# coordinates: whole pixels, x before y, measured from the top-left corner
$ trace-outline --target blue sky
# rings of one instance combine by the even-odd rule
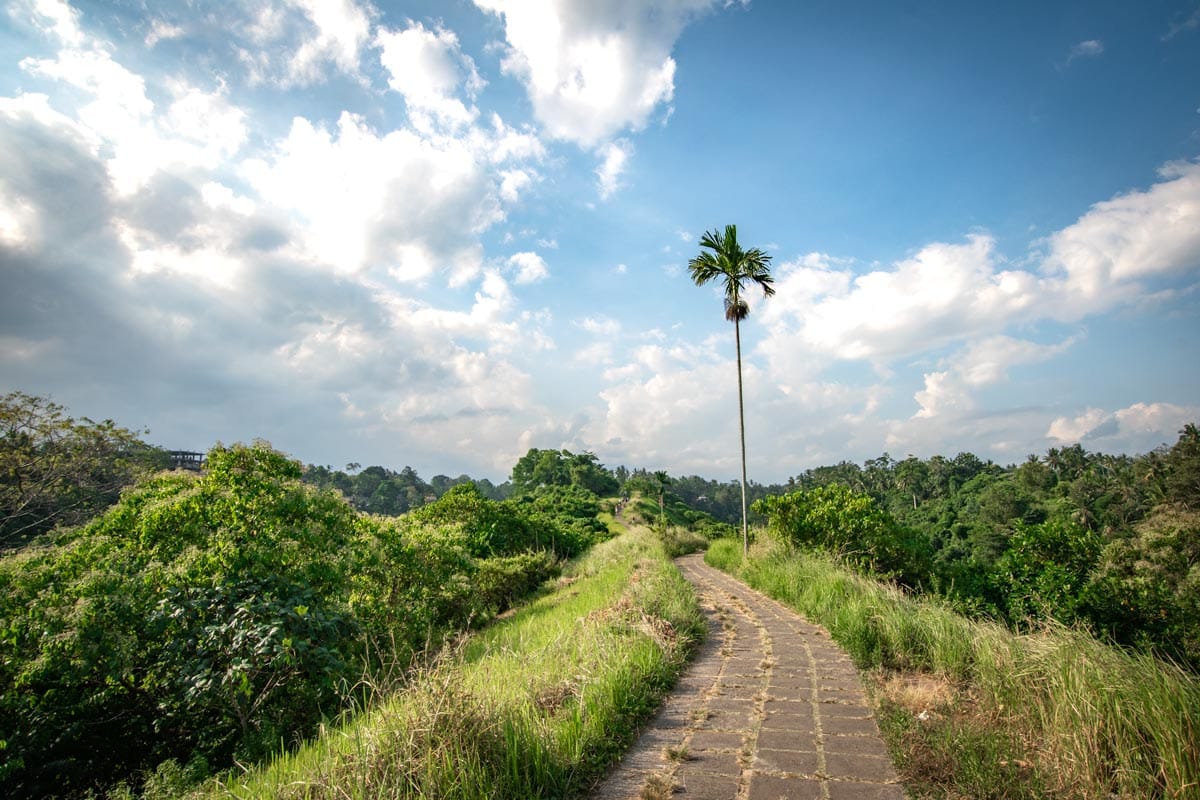
[[[306,462],[372,464],[501,479],[529,446],[592,450],[604,462],[730,479],[738,473],[734,337],[714,290],[692,286],[685,269],[703,231],[737,223],[742,242],[771,253],[778,294],[754,299],[743,333],[750,476],[766,483],[844,459],[971,452],[1008,464],[1074,442],[1105,452],[1141,452],[1170,441],[1200,410],[1200,2],[712,2],[708,0],[463,0],[374,4],[357,0],[159,4],[15,0],[0,26],[0,388],[49,395],[75,413],[150,430],[150,441],[186,450],[261,437]]]

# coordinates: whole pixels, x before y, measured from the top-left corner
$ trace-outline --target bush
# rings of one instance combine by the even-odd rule
[[[50,545],[0,560],[0,795],[13,798],[79,794],[134,779],[167,759],[205,759],[216,768],[256,760],[312,734],[323,719],[340,711],[364,672],[407,663],[407,658],[447,628],[492,615],[536,587],[554,569],[553,553],[521,551],[554,546],[570,538],[499,503],[485,499],[470,485],[454,490],[421,519],[396,520],[358,515],[338,493],[301,484],[299,465],[264,443],[211,450],[205,474],[164,473],[136,485],[107,513]]]
[[[891,515],[881,509],[871,497],[838,484],[764,498],[755,502],[754,510],[768,516],[772,534],[793,545],[820,549],[834,554],[856,567],[915,586],[928,577],[931,565],[932,549],[928,541],[915,531],[899,524]]]

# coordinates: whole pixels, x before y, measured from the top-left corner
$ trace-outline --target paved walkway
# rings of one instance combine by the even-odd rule
[[[682,573],[696,586],[709,624],[709,636],[675,690],[618,767],[591,796],[595,800],[666,800],[674,795],[685,800],[901,800],[904,796],[851,661],[824,631],[778,603],[703,563],[700,554],[678,560]]]

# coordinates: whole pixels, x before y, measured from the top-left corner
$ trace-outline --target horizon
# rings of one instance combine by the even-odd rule
[[[173,449],[260,439],[308,465],[363,464],[503,482],[528,448],[594,452],[601,464],[701,476],[739,474],[733,333],[713,287],[696,288],[685,269],[704,232],[736,223],[740,242],[771,254],[776,296],[751,291],[743,334],[749,479],[768,486],[824,464],[969,452],[1003,466],[1078,443],[1091,452],[1138,455],[1175,442],[1183,425],[1200,420],[1200,103],[1200,1],[1013,3],[994,8],[697,0],[596,4],[585,0],[231,3],[217,16],[202,6],[140,10],[113,3],[18,0],[6,9],[0,40],[0,389],[48,397],[76,417],[109,418]]]

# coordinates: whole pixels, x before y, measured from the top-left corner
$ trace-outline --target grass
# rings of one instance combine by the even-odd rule
[[[564,798],[578,795],[610,766],[671,686],[704,627],[693,592],[666,557],[654,534],[640,528],[597,546],[567,572],[554,590],[504,620],[445,650],[436,661],[413,675],[390,698],[342,725],[325,729],[316,740],[260,769],[209,782],[192,796],[253,799],[278,798],[435,798],[471,800],[487,798]]]
[[[847,650],[877,689],[881,723],[911,793],[928,797],[1200,798],[1200,682],[1194,674],[1150,656],[1108,646],[1082,631],[1055,625],[1020,636],[997,624],[969,620],[933,602],[915,600],[894,589],[859,576],[817,556],[761,546],[744,562],[736,542],[716,541],[709,549],[705,560],[786,603],[825,628]],[[923,682],[939,689],[914,696],[904,685]]]

